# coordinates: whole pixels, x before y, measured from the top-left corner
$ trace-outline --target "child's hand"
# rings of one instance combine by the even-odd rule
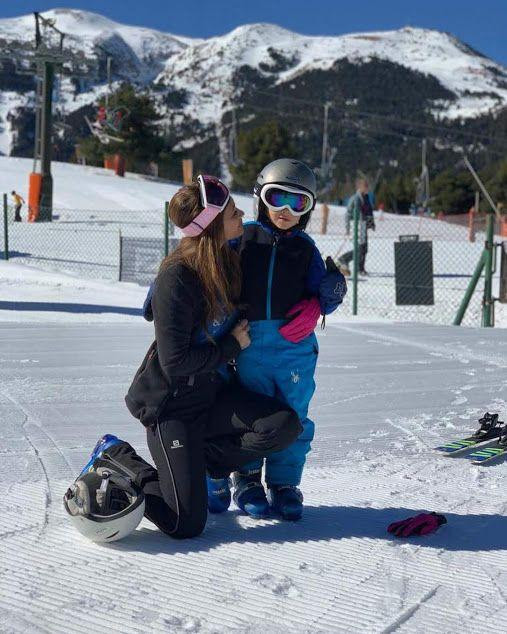
[[[279,328],[280,334],[288,341],[294,343],[298,343],[302,340],[310,335],[314,331],[321,313],[320,304],[316,296],[310,299],[306,299],[299,302],[287,313],[287,317],[294,317],[289,323]]]
[[[239,322],[233,329],[231,333],[237,340],[242,350],[250,346],[251,340],[249,335],[249,331],[250,327],[248,321],[245,319]]]

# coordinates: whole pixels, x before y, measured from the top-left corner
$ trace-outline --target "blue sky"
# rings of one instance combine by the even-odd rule
[[[449,31],[490,57],[507,65],[507,0],[285,0],[103,0],[47,0],[0,0],[0,17],[9,17],[57,7],[71,7],[97,12],[123,23],[150,27],[176,34],[198,37],[206,37],[222,34],[241,24],[255,22],[272,22],[301,33],[319,35],[334,35],[356,31],[391,29],[409,25]]]

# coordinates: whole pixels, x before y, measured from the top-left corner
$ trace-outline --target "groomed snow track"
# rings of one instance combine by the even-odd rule
[[[319,337],[321,349],[316,395],[311,412],[318,431],[303,483],[306,507],[304,520],[293,525],[276,520],[254,521],[232,511],[210,519],[204,535],[191,541],[172,541],[145,520],[130,538],[104,547],[84,541],[68,522],[60,499],[102,433],[112,432],[128,440],[148,456],[142,427],[128,415],[123,403],[124,392],[153,333],[145,323],[84,324],[0,324],[0,629],[2,633],[161,632],[281,632],[406,633],[436,632],[505,633],[507,620],[507,512],[506,463],[477,468],[463,458],[441,458],[431,450],[435,445],[468,432],[486,409],[506,415],[507,345],[505,331],[399,324],[346,324],[329,326]],[[387,536],[386,524],[424,510],[445,512],[449,523],[433,536],[402,541]]]

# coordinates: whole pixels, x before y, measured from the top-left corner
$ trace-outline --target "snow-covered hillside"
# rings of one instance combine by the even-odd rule
[[[248,69],[257,72],[273,86],[280,85],[289,86],[294,79],[313,71],[330,71],[336,63],[346,60],[358,66],[374,59],[384,60],[435,78],[453,99],[444,100],[434,99],[433,114],[447,119],[474,117],[502,107],[507,103],[507,68],[481,55],[449,34],[425,29],[409,27],[393,31],[349,34],[335,37],[316,37],[297,34],[272,24],[243,25],[222,36],[201,40],[164,33],[151,29],[122,25],[100,15],[75,9],[55,9],[43,13],[67,34],[66,42],[73,51],[81,51],[87,55],[113,56],[114,79],[126,79],[148,86],[154,83],[168,91],[180,90],[181,102],[174,108],[159,98],[159,107],[168,124],[172,125],[186,117],[201,124],[214,126],[231,107],[233,97],[239,94],[238,74]],[[76,88],[67,78],[62,82],[59,91],[59,107],[69,113],[94,102],[105,88],[103,79],[89,77],[89,85],[76,94]],[[30,107],[30,94],[6,90],[0,97],[0,153],[9,154],[13,139],[8,117],[17,108]],[[34,36],[33,15],[0,20],[0,43],[31,42]]]
[[[395,31],[360,33],[334,37],[312,37],[300,35],[274,25],[266,24],[243,25],[223,36],[214,38],[184,49],[168,61],[159,79],[188,91],[196,112],[209,121],[216,121],[223,106],[216,97],[217,92],[226,97],[232,93],[234,72],[245,65],[258,69],[267,76],[278,75],[278,83],[285,83],[310,70],[329,70],[338,60],[345,59],[359,64],[373,58],[385,59],[422,73],[435,76],[442,85],[454,93],[459,99],[444,113],[449,118],[475,116],[507,102],[506,69],[468,48],[451,35],[426,29],[408,27]],[[287,69],[280,71],[275,66],[276,57],[287,61]]]
[[[116,45],[116,52],[126,60],[130,57],[131,62],[130,73],[134,78],[136,72],[141,80],[148,81],[155,77],[160,67],[168,58],[190,45],[201,41],[190,38],[176,36],[151,29],[120,24],[98,14],[74,9],[53,9],[43,13],[44,17],[55,22],[55,26],[65,34],[65,45],[73,51],[81,51],[89,55],[97,54],[96,46]],[[0,20],[0,40],[11,41],[32,41],[34,37],[34,19],[32,14],[28,15]],[[123,70],[128,71],[129,65]]]

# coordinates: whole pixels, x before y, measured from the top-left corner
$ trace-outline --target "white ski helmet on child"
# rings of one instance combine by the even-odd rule
[[[82,535],[95,542],[109,542],[118,540],[128,535],[135,530],[143,517],[145,508],[145,499],[143,491],[126,476],[112,468],[99,467],[94,471],[90,471],[78,477],[64,495],[64,506],[73,524]]]
[[[298,227],[305,228],[309,220],[316,201],[317,180],[314,171],[304,163],[296,159],[282,158],[271,162],[263,168],[257,177],[254,187],[254,206],[256,220],[266,211],[266,205],[262,198],[263,190],[272,185],[279,185],[288,187],[291,191],[296,190],[300,190],[307,193],[311,199],[311,207],[308,212],[301,215]]]

